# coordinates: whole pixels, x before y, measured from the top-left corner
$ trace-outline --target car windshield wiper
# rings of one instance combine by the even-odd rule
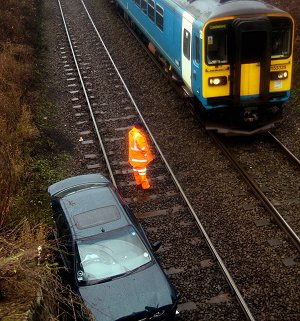
[[[130,270],[118,276],[123,277],[124,277],[137,272],[144,269],[147,264],[151,262],[152,261],[148,262],[132,270]]]
[[[121,274],[116,275],[101,279],[92,281],[87,281],[87,285],[92,285],[104,283],[109,282],[115,279],[122,278],[137,272],[145,267],[145,264],[144,264],[132,270],[127,271]]]
[[[114,275],[116,276],[111,276],[106,278],[94,280],[85,281],[88,286],[104,283],[112,281],[114,279],[119,277],[119,275]]]

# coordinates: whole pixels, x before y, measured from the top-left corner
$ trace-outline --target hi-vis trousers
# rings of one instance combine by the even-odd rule
[[[146,169],[146,167],[140,168],[142,167],[133,167],[133,171],[135,180],[137,185],[141,185],[143,189],[149,189],[150,187],[150,185],[146,176],[147,167]]]

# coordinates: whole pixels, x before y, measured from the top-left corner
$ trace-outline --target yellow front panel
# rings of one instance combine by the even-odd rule
[[[253,63],[249,64],[245,64],[241,65],[241,80],[240,95],[243,96],[251,95],[255,95],[259,94],[260,86],[260,64],[256,63]]]
[[[271,72],[282,71],[287,71],[288,73],[288,77],[287,79],[279,80],[271,80],[270,83],[270,92],[286,91],[290,90],[291,86],[292,72],[292,57],[290,57],[290,59],[279,60],[275,60],[271,61]]]
[[[215,66],[207,66],[207,64],[203,70],[203,96],[204,98],[217,97],[229,96],[230,92],[230,80],[229,82],[230,69],[229,65]],[[227,83],[226,85],[218,86],[209,86],[208,83],[210,77],[219,77],[221,76],[226,76],[227,78]]]
[[[230,72],[229,65],[218,66],[214,67],[206,65],[203,71],[203,97],[208,98],[215,97],[230,96]],[[241,75],[240,94],[241,96],[256,95],[260,94],[260,63],[254,63],[250,64],[241,64]],[[292,66],[291,59],[287,60],[275,60],[271,61],[271,71],[288,71],[288,78],[281,80],[270,80],[270,92],[288,91],[291,87]],[[228,80],[227,85],[221,86],[208,86],[208,79],[211,77],[217,77],[219,76],[226,76]]]

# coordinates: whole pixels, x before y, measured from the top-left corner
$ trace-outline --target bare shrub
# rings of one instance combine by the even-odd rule
[[[38,320],[57,320],[60,315],[60,320],[79,320],[77,311],[81,311],[84,315],[89,316],[89,312],[83,304],[77,294],[75,294],[69,286],[64,284],[59,276],[59,267],[55,260],[53,255],[56,251],[56,247],[47,239],[52,230],[48,226],[41,224],[32,227],[26,219],[12,230],[0,236],[0,247],[1,251],[0,270],[0,297],[2,301],[0,312],[0,319],[5,316],[12,320],[18,315],[18,320],[22,320],[21,316],[28,315],[28,311],[32,310]],[[37,294],[39,297],[39,302],[40,308],[36,310]]]
[[[39,137],[39,132],[33,121],[33,116],[30,107],[26,105],[24,105],[23,104],[21,113],[19,123],[18,121],[17,136],[18,134],[20,140],[23,141],[23,140],[28,141],[36,139]]]
[[[28,309],[28,303],[34,300],[36,294],[37,286],[40,280],[39,271],[37,264],[39,257],[38,246],[46,246],[46,238],[49,228],[42,225],[37,226],[32,228],[26,220],[9,232],[6,231],[5,236],[0,234],[0,247],[1,251],[0,270],[0,297],[9,305],[2,304],[1,309],[6,315],[17,313],[24,312]],[[12,298],[15,303],[15,312],[10,306]]]
[[[76,320],[81,321],[84,315],[84,320],[94,321],[95,319],[77,294],[72,291],[71,287],[65,284],[58,275],[59,274],[51,272],[48,270],[44,270],[43,279],[44,281],[41,287],[42,301],[42,307],[36,316],[38,320],[48,320],[54,321],[59,320],[72,321]]]
[[[0,152],[0,161],[1,165],[0,172],[0,187],[3,196],[0,201],[0,228],[3,227],[10,208],[11,198],[14,194],[16,185],[23,175],[23,166],[22,149],[25,142],[36,138],[40,135],[32,119],[32,115],[29,107],[26,101],[26,96],[30,86],[32,75],[32,63],[33,49],[26,45],[15,45],[7,43],[2,45],[2,50],[0,53],[0,124],[1,131]]]
[[[0,188],[1,192],[0,205],[0,230],[4,227],[7,218],[9,214],[12,203],[12,198],[15,192],[17,182],[21,176],[23,171],[22,168],[23,168],[19,148],[15,145],[10,144],[12,143],[4,144],[0,144]]]
[[[0,21],[0,41],[4,41],[8,40],[11,42],[21,43],[25,43],[29,42],[33,35],[30,31],[33,26],[35,18],[34,16],[36,8],[35,7],[35,0],[1,0]]]
[[[9,212],[10,199],[12,195],[14,187],[14,177],[12,176],[10,160],[9,156],[6,152],[2,145],[2,151],[0,147],[0,188],[1,192],[0,205],[0,230],[4,225],[5,219]],[[0,121],[0,125],[1,127],[1,123]]]

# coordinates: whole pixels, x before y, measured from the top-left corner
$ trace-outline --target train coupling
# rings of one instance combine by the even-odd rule
[[[257,121],[258,119],[258,114],[256,112],[252,111],[245,111],[244,114],[243,119],[244,117],[244,122],[247,123],[253,123]]]
[[[271,109],[272,114],[276,114],[280,112],[281,108],[280,110],[280,107],[276,106],[272,106]]]

